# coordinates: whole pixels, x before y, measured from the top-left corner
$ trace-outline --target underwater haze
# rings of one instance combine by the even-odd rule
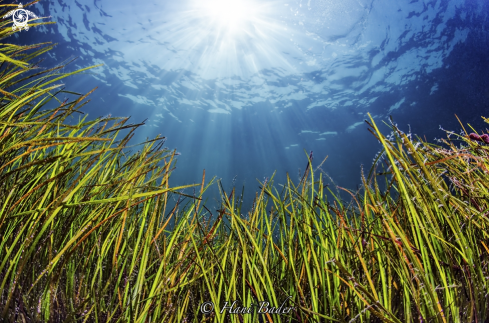
[[[23,43],[50,41],[58,44],[43,64],[47,67],[74,57],[79,57],[71,66],[72,70],[102,63],[93,73],[75,76],[66,82],[66,89],[78,92],[87,91],[98,86],[85,110],[91,116],[131,116],[134,123],[147,119],[134,140],[139,142],[160,134],[166,137],[166,146],[179,152],[177,167],[171,179],[171,186],[200,182],[205,168],[207,179],[213,176],[221,178],[225,189],[245,185],[245,196],[249,204],[259,183],[277,171],[275,182],[284,184],[287,172],[297,183],[305,170],[308,156],[312,150],[314,168],[329,156],[320,169],[340,186],[355,190],[361,183],[361,166],[368,173],[380,145],[368,131],[364,121],[370,112],[378,124],[391,116],[401,129],[434,140],[445,135],[441,128],[460,131],[455,114],[465,123],[471,123],[477,131],[485,129],[480,116],[489,116],[489,5],[487,0],[298,0],[294,1],[210,0],[156,1],[102,0],[43,0],[28,9],[56,24],[24,30],[16,41]]]

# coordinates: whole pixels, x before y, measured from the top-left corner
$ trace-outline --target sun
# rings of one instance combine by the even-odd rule
[[[220,28],[225,28],[226,31],[231,32],[238,31],[246,22],[250,22],[255,18],[256,12],[256,4],[249,0],[201,0],[199,3],[203,10],[203,14],[209,18],[213,24],[218,24]]]

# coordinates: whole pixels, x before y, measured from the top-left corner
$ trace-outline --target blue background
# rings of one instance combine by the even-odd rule
[[[307,163],[306,153],[313,152],[315,167],[328,155],[320,171],[329,176],[340,186],[355,190],[361,182],[361,164],[367,173],[381,146],[368,131],[364,122],[369,111],[378,123],[392,116],[401,129],[432,141],[445,135],[440,127],[458,132],[461,128],[454,114],[480,131],[487,128],[479,116],[488,116],[489,92],[489,6],[487,1],[465,0],[436,1],[346,0],[262,1],[248,4],[256,7],[257,14],[245,21],[238,33],[230,34],[224,27],[214,23],[191,1],[43,0],[27,9],[57,24],[22,31],[6,41],[23,44],[50,41],[58,44],[40,66],[49,67],[74,57],[79,58],[65,69],[72,70],[102,63],[103,67],[66,80],[66,89],[84,93],[99,86],[84,110],[90,116],[131,116],[134,123],[148,119],[133,141],[141,141],[160,133],[167,137],[167,146],[181,152],[170,184],[174,186],[199,182],[204,168],[208,178],[214,175],[221,179],[225,188],[245,186],[245,203],[248,207],[259,185],[256,179],[263,180],[277,171],[276,182],[284,184],[286,172],[297,183]],[[217,200],[217,186],[208,197]]]

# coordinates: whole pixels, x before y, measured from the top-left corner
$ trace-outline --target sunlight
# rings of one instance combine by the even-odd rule
[[[251,1],[241,0],[207,0],[200,3],[204,10],[204,14],[210,18],[213,23],[217,23],[221,29],[227,32],[236,32],[247,22],[251,21],[255,18],[256,10],[256,4]]]
[[[291,54],[291,49],[289,45],[291,28],[278,18],[288,8],[272,0],[191,0],[185,6],[185,10],[176,11],[165,23],[157,27],[158,31],[156,36],[162,44],[172,44],[173,48],[178,48],[179,55],[174,55],[173,49],[167,48],[172,53],[161,55],[165,68],[171,70],[182,68],[188,69],[204,78],[210,78],[236,76],[247,78],[255,74],[260,70],[272,66],[280,66],[283,71],[295,71],[296,67],[284,56]],[[297,51],[294,55],[298,58],[302,53]]]

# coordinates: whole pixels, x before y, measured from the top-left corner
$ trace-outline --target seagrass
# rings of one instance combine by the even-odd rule
[[[41,57],[54,45],[46,43],[24,46],[2,43],[0,50],[0,317],[7,322],[487,322],[489,315],[489,241],[488,237],[489,193],[489,145],[471,140],[466,132],[459,134],[449,132],[441,143],[433,144],[411,136],[389,122],[391,133],[385,137],[371,117],[368,122],[382,149],[368,175],[362,174],[363,187],[357,191],[338,188],[349,193],[352,200],[346,203],[334,192],[321,167],[307,155],[309,166],[298,184],[288,177],[286,183],[275,185],[272,177],[260,185],[251,210],[243,210],[236,189],[226,192],[218,181],[206,180],[205,171],[194,185],[172,186],[169,181],[175,165],[175,152],[164,148],[164,137],[158,137],[135,146],[128,144],[140,124],[128,124],[128,118],[109,117],[90,119],[82,112],[90,94],[79,94],[63,87],[62,78],[72,77],[95,66],[68,73],[62,72],[64,65],[41,69]],[[286,314],[265,313],[235,314],[220,311],[226,301],[235,301],[248,308],[266,300],[272,307],[284,303],[295,309]],[[218,185],[222,199],[221,209],[212,215],[201,198],[210,185]],[[0,23],[0,37],[6,42],[13,31],[5,20]],[[213,301],[215,308],[212,314],[202,314],[201,304]],[[59,100],[68,94],[71,99]]]

